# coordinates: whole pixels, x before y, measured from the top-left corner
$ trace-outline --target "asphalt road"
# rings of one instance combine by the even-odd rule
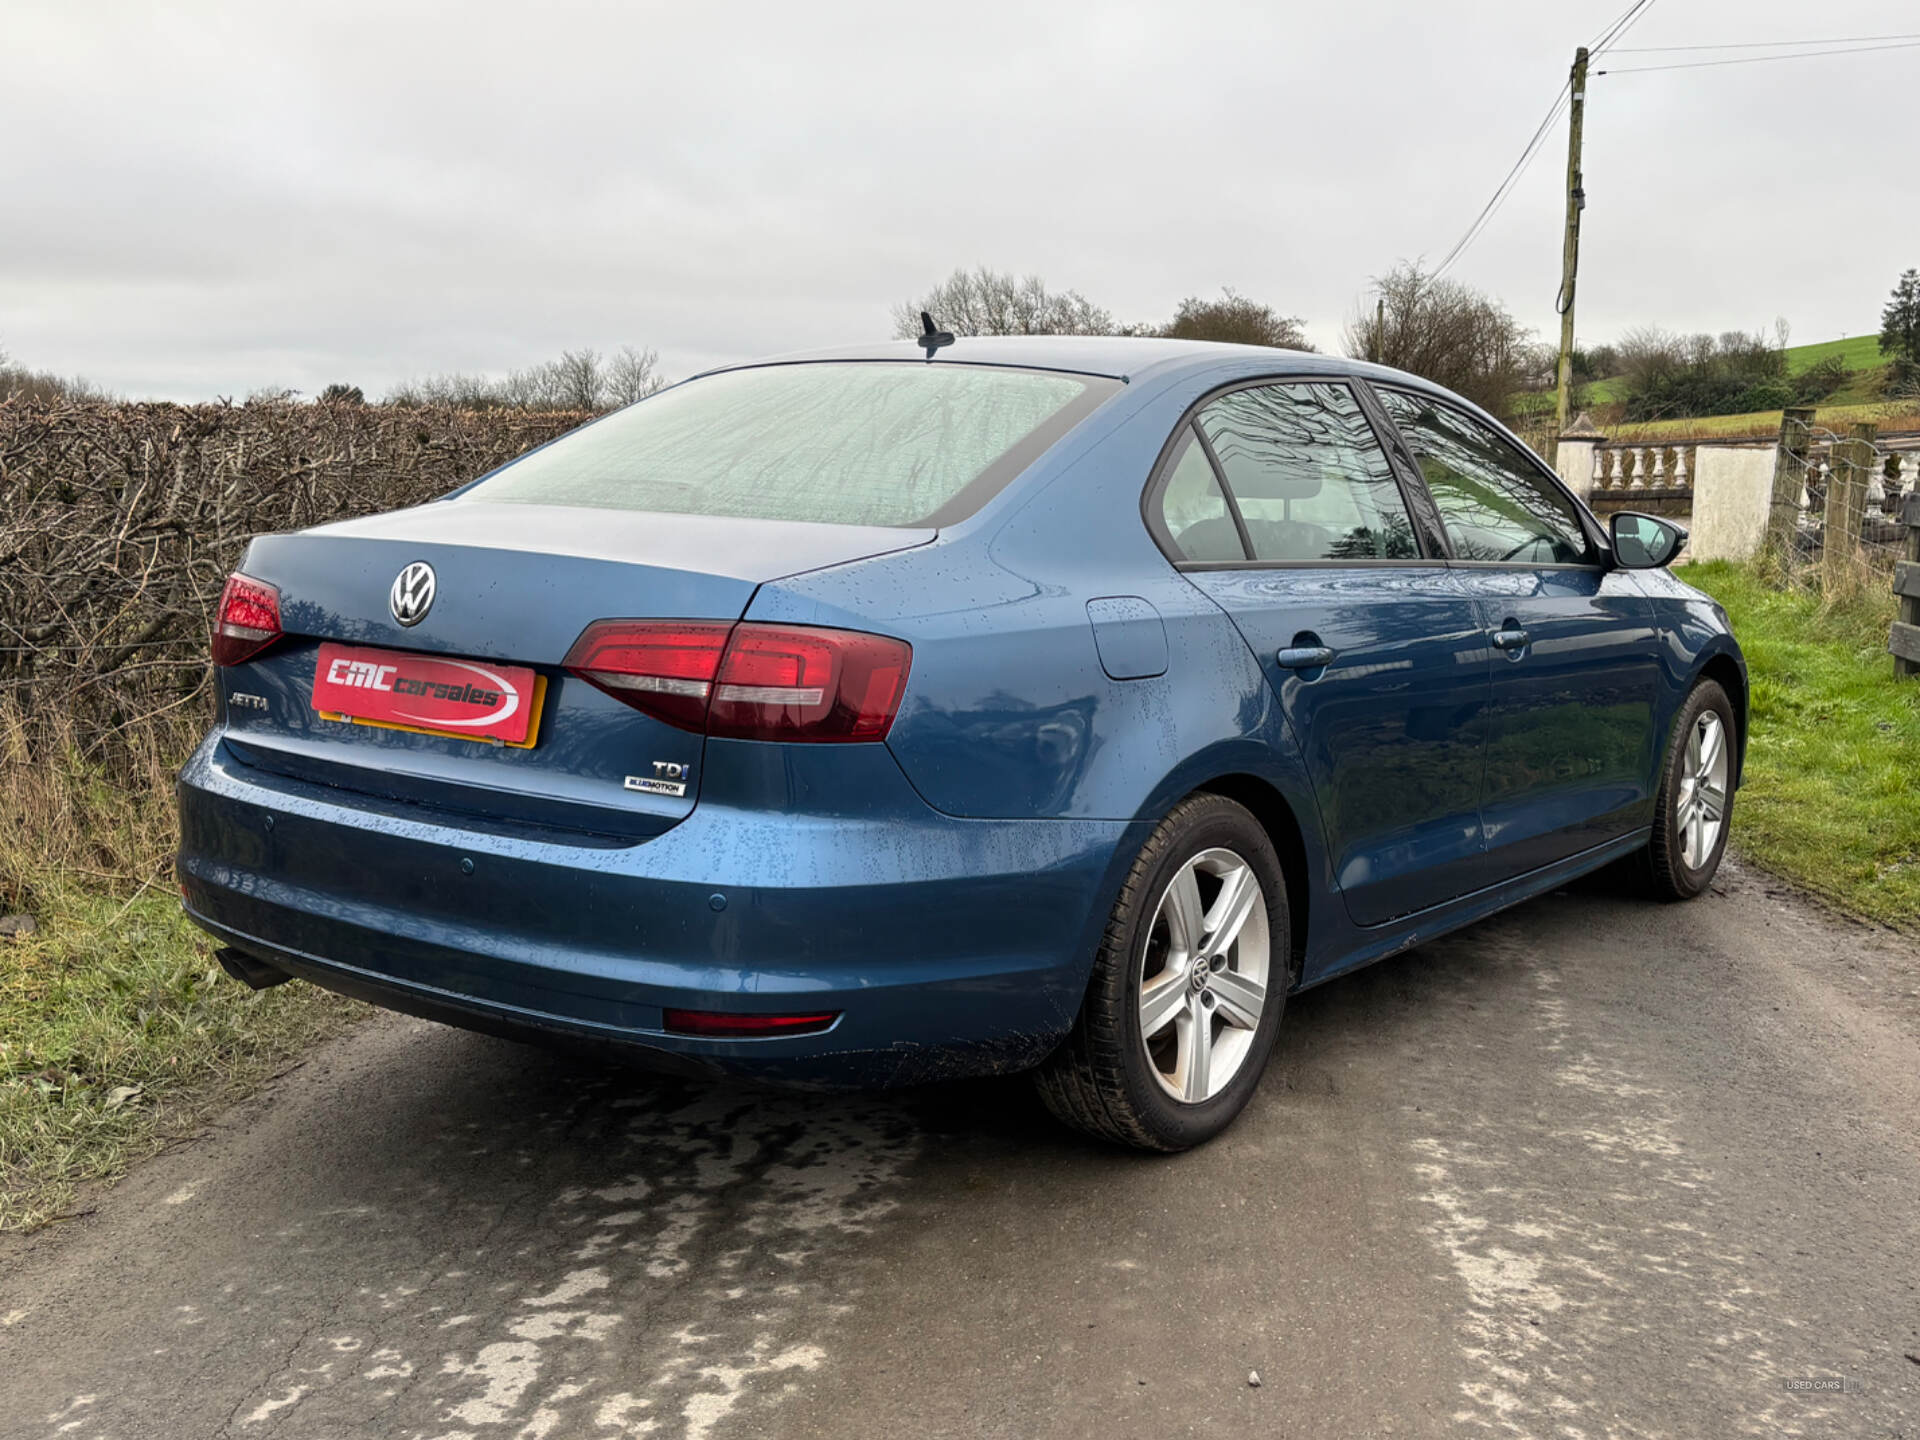
[[[9,1437],[465,1437],[469,1438],[1087,1436],[1920,1436],[1920,1108],[1920,959],[1910,941],[1828,919],[1736,871],[1692,906],[1654,907],[1589,884],[1295,999],[1261,1095],[1225,1140],[1182,1158],[1144,1159],[1085,1144],[1037,1116],[1020,1084],[973,1085],[882,1099],[817,1099],[657,1080],[390,1016],[340,1039],[207,1135],[146,1165],[82,1219],[0,1247],[0,1434]]]

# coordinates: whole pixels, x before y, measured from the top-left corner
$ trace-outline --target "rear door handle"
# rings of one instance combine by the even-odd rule
[[[1530,640],[1529,632],[1515,627],[1509,627],[1493,632],[1492,644],[1500,650],[1510,652],[1525,648]]]
[[[1336,654],[1332,648],[1324,646],[1308,646],[1283,648],[1277,652],[1276,659],[1280,667],[1296,670],[1321,669],[1330,665]]]

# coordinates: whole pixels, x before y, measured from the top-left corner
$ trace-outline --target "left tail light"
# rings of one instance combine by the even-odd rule
[[[258,654],[283,636],[278,589],[267,582],[236,572],[229,577],[222,592],[213,630],[211,649],[213,662],[220,666],[236,665]]]
[[[637,709],[676,726],[715,737],[796,742],[884,741],[901,702],[911,662],[911,647],[897,639],[848,630],[741,622],[604,620],[587,627],[564,661],[566,669]]]

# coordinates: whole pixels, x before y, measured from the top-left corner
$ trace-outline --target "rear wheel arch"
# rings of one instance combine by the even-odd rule
[[[1302,972],[1307,947],[1309,910],[1311,903],[1308,860],[1302,829],[1291,805],[1276,787],[1258,776],[1243,773],[1220,776],[1200,786],[1194,793],[1213,793],[1235,801],[1249,811],[1264,828],[1277,852],[1287,887],[1293,974],[1296,981]]]

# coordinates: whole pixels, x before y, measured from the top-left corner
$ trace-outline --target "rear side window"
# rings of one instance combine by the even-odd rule
[[[1419,553],[1408,512],[1383,450],[1351,391],[1344,384],[1302,383],[1264,385],[1230,392],[1203,408],[1197,420],[1224,472],[1226,486],[1240,512],[1256,560],[1296,562],[1417,558]]]
[[[1523,564],[1579,564],[1590,559],[1589,542],[1572,503],[1500,434],[1458,411],[1400,391],[1380,389],[1381,400],[1417,458],[1458,559]]]
[[[1117,388],[1118,382],[1095,377],[1001,368],[904,362],[784,364],[723,372],[674,387],[560,439],[514,463],[460,498],[484,501],[901,527],[949,524],[976,509]]]
[[[1199,562],[1243,562],[1247,558],[1218,478],[1190,428],[1183,430],[1179,451],[1162,495],[1162,513],[1168,535],[1184,560]]]

